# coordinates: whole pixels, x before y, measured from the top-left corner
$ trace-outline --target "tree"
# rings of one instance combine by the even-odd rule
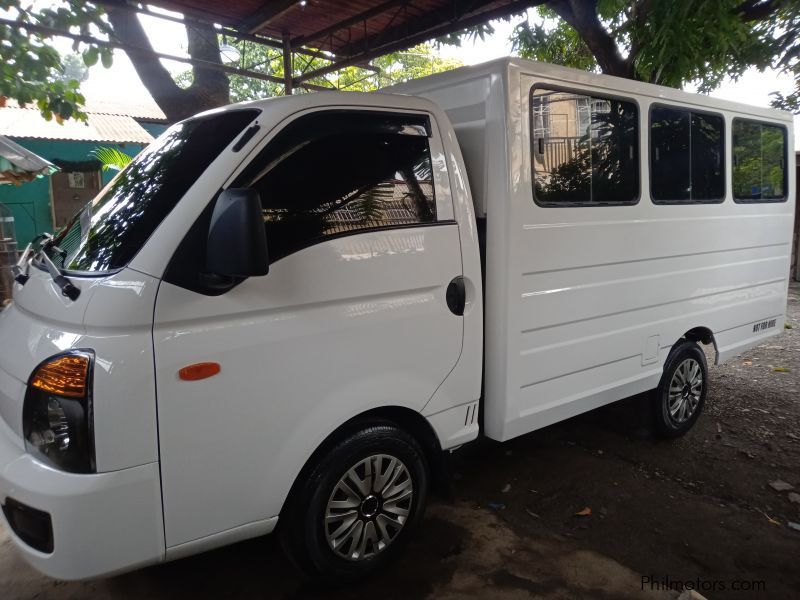
[[[136,13],[122,6],[109,8],[107,12],[98,5],[77,0],[63,0],[50,6],[24,5],[21,0],[0,0],[0,8],[23,26],[3,25],[0,29],[0,58],[4,75],[0,81],[0,96],[13,98],[23,105],[35,102],[47,119],[87,118],[80,109],[86,99],[79,93],[80,81],[65,75],[65,65],[56,49],[50,43],[59,31],[67,31],[83,38],[75,42],[74,50],[80,50],[86,67],[91,67],[99,61],[110,68],[113,58],[113,44],[125,46],[126,52],[143,83],[170,121],[175,121],[200,111],[227,103],[229,91],[227,75],[212,68],[194,67],[191,86],[180,88],[154,53],[153,48]],[[187,28],[188,52],[191,57],[218,65],[222,65],[216,33],[211,25],[193,25]],[[105,36],[112,44],[101,44],[91,41]]]
[[[556,20],[555,28],[523,23],[513,36],[516,49],[523,56],[676,87],[695,80],[703,92],[715,88],[727,77],[737,77],[752,65],[761,69],[771,66],[792,73],[799,84],[796,93],[775,97],[774,105],[800,111],[800,3],[796,0],[545,0],[539,12]],[[171,121],[244,97],[273,95],[281,90],[279,84],[231,79],[217,68],[222,65],[217,32],[211,25],[187,25],[188,52],[191,58],[201,60],[211,66],[193,66],[190,77],[176,82],[155,53],[138,17],[127,4],[109,5],[107,11],[98,5],[78,0],[61,0],[50,6],[16,0],[0,0],[0,9],[23,25],[3,25],[0,29],[0,59],[4,76],[0,82],[0,103],[8,96],[23,104],[36,103],[47,119],[85,118],[79,80],[67,75],[59,53],[48,43],[61,30],[80,36],[74,48],[80,51],[86,65],[112,64],[112,48],[122,44],[146,88]],[[419,63],[411,52],[389,55],[387,66],[378,58],[372,64],[382,66],[382,76],[363,66],[351,67],[309,83],[341,89],[371,89],[404,77],[403,70],[422,72],[436,61],[423,54]],[[255,45],[250,54],[263,52],[265,71],[281,76],[283,63],[273,57],[279,51]],[[491,32],[491,25],[484,24],[441,40],[449,43],[470,35],[482,37]],[[294,72],[303,72],[325,63],[321,59],[297,55]],[[249,68],[259,60],[246,63]]]
[[[3,78],[0,84],[0,96],[13,98],[23,105],[36,102],[46,119],[87,118],[80,108],[86,100],[79,92],[81,79],[72,58],[62,59],[49,42],[61,30],[85,37],[75,43],[87,68],[100,61],[110,67],[113,58],[112,45],[95,43],[92,38],[106,38],[113,44],[122,44],[143,84],[170,121],[179,120],[203,110],[240,100],[273,96],[282,92],[282,84],[236,75],[228,75],[218,69],[195,66],[176,78],[163,66],[135,12],[124,6],[97,5],[76,0],[64,0],[45,8],[24,7],[21,0],[0,0],[0,7],[20,22],[31,27],[4,25],[0,31],[0,58],[3,64]],[[335,89],[368,90],[418,76],[460,66],[459,62],[435,57],[428,45],[420,45],[406,52],[392,54],[375,60],[370,68],[353,66],[313,80],[308,83]],[[282,50],[251,42],[234,42],[240,53],[240,67],[249,70],[262,69],[265,73],[283,78]],[[221,66],[220,39],[213,26],[194,23],[187,25],[188,55],[194,59]],[[327,65],[323,59],[297,56],[296,70],[305,71]]]
[[[350,66],[330,74],[311,79],[309,83],[324,88],[346,91],[371,91],[420,77],[441,72],[462,66],[460,61],[436,56],[432,44],[421,44],[404,51],[391,53],[373,60],[369,66]],[[282,50],[251,42],[225,40],[238,50],[239,56],[237,67],[243,69],[257,69],[280,79],[284,77]],[[230,86],[230,102],[237,102],[275,96],[283,93],[283,86],[278,83],[235,74],[229,76]],[[306,71],[326,66],[327,62],[320,59],[302,56],[295,59],[295,71]],[[176,77],[177,85],[184,87],[190,85],[193,78],[193,71],[185,71]]]
[[[64,66],[58,51],[48,44],[47,36],[31,34],[21,28],[4,25],[0,30],[0,61],[2,65],[2,78],[0,82],[0,96],[13,98],[23,106],[35,101],[46,120],[72,118],[85,119],[85,114],[80,109],[86,99],[79,93],[80,80],[64,77]],[[99,18],[98,9],[92,5],[76,2],[56,7],[47,7],[34,10],[21,6],[20,0],[0,0],[0,9],[23,23],[31,23],[51,29],[71,29],[88,33],[89,26]],[[88,47],[82,55],[87,67],[99,60],[111,65],[111,50]]]
[[[59,78],[66,82],[73,80],[82,83],[88,79],[88,68],[85,63],[83,57],[76,53],[64,55],[61,60],[61,64],[62,70]]]
[[[774,106],[800,111],[800,2],[792,0],[549,0],[538,9],[539,16],[556,21],[553,27],[525,22],[518,26],[512,38],[515,49],[521,56],[593,71],[675,87],[691,82],[697,82],[701,91],[706,92],[718,87],[726,77],[739,77],[748,67],[766,68],[773,67],[794,75],[799,91],[787,96],[775,95]]]

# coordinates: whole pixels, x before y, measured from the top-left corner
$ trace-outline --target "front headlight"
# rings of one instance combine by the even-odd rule
[[[35,369],[29,381],[23,407],[23,430],[27,452],[63,470],[76,473],[95,473],[95,463],[92,424],[92,410],[91,387],[93,371],[93,352],[83,350],[76,350],[49,358]]]

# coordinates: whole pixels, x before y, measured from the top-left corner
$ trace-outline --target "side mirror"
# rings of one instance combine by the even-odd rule
[[[269,270],[268,251],[260,197],[256,190],[248,188],[224,190],[219,196],[212,214],[208,232],[206,265],[209,272],[218,275],[232,277],[242,277],[266,275]]]

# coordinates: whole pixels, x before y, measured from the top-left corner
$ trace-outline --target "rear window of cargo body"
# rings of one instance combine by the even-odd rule
[[[735,202],[749,203],[785,202],[787,198],[787,132],[784,126],[735,117],[733,121],[733,193]]]

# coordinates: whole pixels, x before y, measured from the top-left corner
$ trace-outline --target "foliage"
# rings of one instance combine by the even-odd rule
[[[514,33],[513,45],[521,56],[677,87],[696,81],[703,92],[716,88],[727,77],[736,78],[753,65],[761,70],[770,66],[792,74],[798,84],[797,91],[784,96],[775,94],[774,106],[800,111],[800,3],[796,0],[547,0],[537,9],[539,16],[551,18],[546,24],[523,23]],[[3,73],[0,83],[0,104],[9,97],[23,105],[35,103],[46,119],[87,118],[80,108],[85,101],[80,92],[79,70],[74,71],[74,59],[62,59],[51,44],[52,35],[18,26],[0,26],[0,61]],[[155,56],[133,52],[128,54],[145,86],[172,121],[227,101],[229,78],[232,101],[282,94],[282,84],[235,75],[227,77],[217,71],[197,67],[178,78],[179,88]],[[79,0],[55,0],[51,3],[0,0],[0,9],[9,18],[26,23],[146,48],[150,46],[143,28],[131,11],[107,5],[107,15],[100,5]],[[413,48],[373,60],[371,66],[351,66],[308,82],[315,85],[340,90],[370,90],[458,66],[457,62],[435,57],[434,46],[442,43],[459,44],[464,38],[482,38],[495,32],[488,22]],[[280,80],[284,76],[280,50],[246,42],[235,42],[241,53],[239,67],[259,70]],[[187,29],[190,56],[219,64],[218,41],[211,26],[202,31],[196,27]],[[88,68],[98,62],[111,66],[112,49],[95,43],[76,42],[73,47]],[[329,63],[325,59],[295,54],[294,77]]]
[[[795,91],[786,95],[776,92],[772,93],[773,97],[772,106],[780,109],[800,112],[800,2],[794,1],[785,1],[774,18],[764,26],[767,31],[763,34],[774,36],[777,60],[775,61],[778,68],[793,75],[795,80]]]
[[[514,48],[521,56],[591,71],[601,70],[606,73],[679,88],[689,82],[696,82],[701,92],[713,90],[727,78],[735,79],[751,66],[761,70],[772,67],[792,74],[800,85],[800,2],[788,0],[596,0],[581,2],[574,0],[551,0],[537,9],[538,16],[546,20],[544,25],[524,22],[516,28],[512,37]],[[774,106],[800,111],[800,86],[798,92],[786,96],[776,95]]]
[[[64,76],[65,68],[60,55],[49,43],[52,36],[18,27],[3,26],[0,30],[0,61],[3,75],[0,81],[0,96],[14,99],[22,106],[35,102],[46,120],[55,118],[58,122],[71,117],[85,121],[86,115],[80,109],[86,100],[79,91],[80,80]],[[23,4],[20,0],[0,0],[0,10],[18,21],[78,33],[87,33],[91,30],[108,33],[108,26],[101,20],[102,12],[96,5],[76,0],[65,0],[48,6],[33,8]],[[82,50],[82,58],[87,67],[101,60],[104,65],[111,66],[112,54],[110,49],[76,43],[74,50]]]
[[[554,27],[546,27],[543,23],[531,25],[527,20],[517,26],[511,36],[512,50],[516,52],[525,58],[561,65],[588,71],[597,71],[599,68],[594,57],[575,29],[564,21],[558,21]]]
[[[495,31],[493,26],[487,22],[453,33],[437,38],[434,42],[434,46],[448,45],[461,46],[462,41],[465,39],[473,41],[480,39],[481,41],[485,40],[487,36],[493,35]],[[509,19],[512,16],[510,15],[503,20]]]
[[[433,46],[429,44],[421,44],[406,51],[391,53],[373,60],[369,69],[359,66],[350,66],[320,77],[312,78],[309,83],[321,87],[345,91],[369,91],[462,66],[461,61],[441,58],[435,54]],[[246,41],[226,41],[239,50],[240,58],[236,67],[256,71],[281,79],[284,77],[282,50]],[[230,102],[237,102],[283,95],[283,84],[235,74],[230,76]],[[297,54],[294,60],[294,76],[329,65],[324,59]],[[175,78],[180,87],[186,87],[192,83],[192,71],[185,71]]]
[[[102,163],[102,170],[106,171],[111,170],[116,171],[120,171],[127,167],[133,159],[133,157],[115,148],[109,147],[99,147],[90,152]]]
[[[61,62],[62,69],[59,78],[63,81],[69,81],[73,80],[81,83],[87,80],[89,75],[87,66],[82,55],[75,53],[63,55]]]

